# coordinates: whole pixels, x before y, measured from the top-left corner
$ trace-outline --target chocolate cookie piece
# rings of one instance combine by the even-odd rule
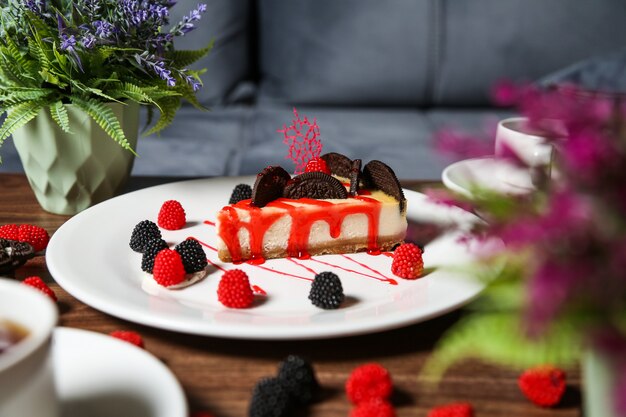
[[[4,273],[8,272],[13,269],[12,262],[12,260],[10,256],[3,247],[0,246],[0,273]]]
[[[406,200],[402,190],[402,188],[393,170],[389,166],[382,162],[377,160],[374,160],[367,163],[363,170],[364,181],[365,181],[368,187],[380,190],[394,198],[400,202],[400,209],[402,213],[406,208]]]
[[[7,239],[0,239],[0,248],[3,254],[0,254],[0,273],[8,272],[24,264],[28,260],[34,257],[35,251],[31,245],[25,242],[21,242]]]
[[[306,198],[317,199],[344,199],[348,197],[347,191],[340,181],[333,177],[322,172],[308,172],[295,177],[288,182],[284,190],[283,196],[292,199]]]
[[[354,159],[352,163],[351,171],[349,176],[350,182],[350,187],[349,194],[352,196],[357,196],[360,185],[361,170],[361,166],[362,162],[361,159]]]
[[[281,167],[279,166],[268,166],[263,171],[258,174],[252,191],[251,202],[252,205],[258,207],[263,207],[272,201],[282,196],[286,184],[291,178],[290,174]]]
[[[326,163],[332,174],[338,176],[346,178],[350,178],[350,174],[352,169],[352,161],[347,157],[338,153],[332,152],[320,156]]]

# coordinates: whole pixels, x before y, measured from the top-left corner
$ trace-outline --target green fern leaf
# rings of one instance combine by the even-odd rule
[[[50,107],[50,113],[52,118],[57,124],[64,132],[71,133],[70,130],[69,118],[68,115],[67,110],[61,100],[54,102]]]
[[[214,45],[214,40],[210,40],[212,41],[204,48],[197,50],[177,50],[166,54],[166,59],[170,60],[176,68],[184,68],[194,63],[208,54],[212,49]]]
[[[31,37],[28,39],[28,43],[29,55],[32,56],[34,61],[37,62],[39,67],[36,72],[40,73],[42,70],[46,70],[50,68],[50,62],[47,56],[44,52],[40,47],[40,46],[35,39]]]
[[[7,78],[17,85],[35,87],[34,79],[23,73],[20,69],[16,64],[11,55],[7,56],[2,50],[0,53],[0,69]]]
[[[21,90],[13,89],[9,89],[4,90],[9,94],[0,95],[0,102],[3,105],[12,105],[27,101],[40,100],[49,95],[55,92],[51,89],[35,88],[26,88]]]
[[[18,129],[26,124],[37,116],[46,103],[41,101],[30,101],[7,108],[7,116],[0,128],[0,147],[5,139],[15,132]]]
[[[114,89],[110,91],[110,94],[116,97],[127,98],[139,103],[148,104],[157,104],[142,88],[136,85],[127,82],[122,84],[121,88]]]
[[[105,105],[105,104],[94,99],[89,99],[85,100],[77,97],[71,97],[71,102],[83,110],[99,125],[103,128],[103,130],[123,148],[130,151],[136,155],[135,151],[131,147],[117,118],[111,109]]]
[[[37,78],[38,66],[35,61],[26,58],[24,54],[20,50],[10,37],[7,37],[6,42],[6,46],[7,50],[12,58],[14,58],[16,65],[25,71],[28,77],[33,79],[33,80]]]
[[[173,122],[175,115],[181,105],[180,99],[176,97],[170,97],[162,99],[157,102],[161,110],[160,112],[160,116],[156,124],[149,130],[144,134],[147,135],[153,134],[159,132],[168,126]]]

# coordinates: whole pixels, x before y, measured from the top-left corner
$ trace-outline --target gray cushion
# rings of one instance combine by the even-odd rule
[[[565,84],[574,84],[588,90],[598,92],[609,93],[626,94],[626,49],[617,52],[598,56],[580,62],[551,74],[539,80],[539,84],[546,87]]]
[[[201,77],[205,86],[197,93],[200,101],[207,105],[213,105],[229,101],[229,95],[238,83],[250,77],[251,71],[249,36],[251,31],[250,22],[250,0],[202,0],[207,6],[207,11],[202,15],[202,19],[196,23],[196,28],[183,37],[177,38],[175,45],[177,49],[198,49],[204,47],[214,38],[215,42],[214,48],[209,55],[196,63],[193,68],[207,68],[207,72]],[[198,1],[186,0],[181,0],[171,9],[172,15],[169,23],[175,24],[191,10],[197,6]]]
[[[440,14],[443,34],[441,38],[441,51],[435,83],[435,105],[479,105],[488,103],[488,93],[491,86],[501,78],[531,81],[590,56],[616,50],[623,47],[626,36],[626,3],[622,0],[456,0],[441,2],[444,12]]]
[[[178,113],[172,125],[163,131],[159,136],[141,137],[138,142],[137,151],[139,155],[134,164],[132,175],[183,176],[211,176],[228,175],[232,173],[231,165],[233,159],[242,147],[243,135],[247,111],[246,109],[232,106],[227,109],[217,108],[208,112],[203,112],[191,107],[184,106]]]
[[[314,1],[274,0],[258,1],[259,14],[261,93],[259,99],[263,101],[316,104],[348,105],[352,104],[413,105],[422,103],[426,89],[429,34],[429,1],[397,0],[391,3],[378,0],[318,0]]]
[[[443,162],[432,157],[433,153],[430,140],[432,132],[428,121],[422,113],[416,110],[404,109],[365,109],[361,108],[333,109],[314,107],[302,107],[298,109],[301,117],[317,118],[323,145],[322,153],[331,152],[340,152],[353,159],[362,159],[364,163],[374,159],[379,159],[389,164],[400,178],[438,178],[443,167]],[[242,156],[238,174],[255,174],[268,165],[280,164],[292,173],[295,165],[286,158],[288,147],[282,143],[282,135],[276,131],[285,124],[289,125],[293,115],[292,108],[264,106],[253,114],[247,135],[245,152]]]

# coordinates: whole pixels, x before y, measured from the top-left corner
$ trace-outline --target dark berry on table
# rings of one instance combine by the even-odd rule
[[[143,220],[136,225],[133,230],[131,236],[130,242],[129,244],[132,250],[136,252],[143,253],[145,245],[151,240],[157,238],[161,238],[161,233],[158,226],[154,222],[147,220]]]
[[[249,417],[286,417],[291,415],[292,407],[292,400],[287,390],[278,378],[264,378],[258,381],[253,391],[249,409]]]
[[[278,371],[278,378],[296,403],[303,405],[311,404],[317,396],[320,390],[320,386],[315,375],[313,368],[310,362],[300,356],[294,355],[289,355],[285,360],[280,363]]]
[[[200,271],[206,267],[208,263],[206,255],[200,243],[194,239],[188,239],[176,245],[175,249],[181,256],[186,273],[192,273]]]
[[[148,273],[153,273],[154,262],[158,253],[162,250],[168,248],[167,243],[163,239],[159,238],[154,238],[147,243],[144,248],[144,252],[142,257],[141,268],[144,271]]]
[[[334,309],[338,308],[345,298],[341,282],[338,276],[331,272],[323,272],[316,275],[311,287],[310,292],[308,297],[315,306],[325,309]]]
[[[235,204],[243,200],[251,199],[252,195],[252,189],[250,185],[246,184],[238,184],[233,190],[231,196],[229,200],[229,204]]]

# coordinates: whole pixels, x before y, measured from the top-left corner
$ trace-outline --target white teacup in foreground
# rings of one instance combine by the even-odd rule
[[[528,119],[523,117],[515,117],[502,120],[498,124],[496,133],[495,150],[496,157],[505,157],[512,152],[528,167],[523,167],[512,164],[504,165],[496,174],[499,180],[514,186],[529,189],[535,188],[538,177],[542,175],[549,177],[553,153],[553,146],[546,141],[546,133],[528,127]]]
[[[51,357],[51,336],[58,319],[57,307],[51,300],[37,290],[13,280],[0,278],[0,417],[59,417],[59,405],[55,389]]]

